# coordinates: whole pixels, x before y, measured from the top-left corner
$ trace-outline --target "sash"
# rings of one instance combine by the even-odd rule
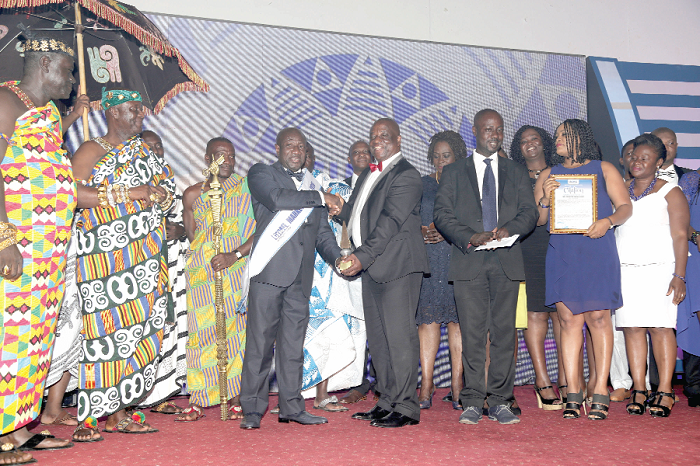
[[[278,212],[267,226],[261,235],[249,260],[247,268],[249,277],[254,277],[260,273],[279,250],[298,230],[312,212],[314,207],[294,210],[282,210]],[[304,177],[299,190],[315,190],[320,191],[322,188],[320,183],[304,168]]]

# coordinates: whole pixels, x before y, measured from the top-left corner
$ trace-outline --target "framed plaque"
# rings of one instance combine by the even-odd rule
[[[561,185],[552,191],[550,201],[550,234],[586,233],[588,229],[598,218],[597,193],[597,174],[588,174],[584,175],[552,175]]]

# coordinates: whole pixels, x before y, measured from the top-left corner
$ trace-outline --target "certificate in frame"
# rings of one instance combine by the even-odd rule
[[[558,175],[551,175],[560,183],[559,187],[552,191],[550,199],[550,234],[559,234],[586,233],[591,224],[597,221],[598,212],[597,197],[597,174],[571,175]]]

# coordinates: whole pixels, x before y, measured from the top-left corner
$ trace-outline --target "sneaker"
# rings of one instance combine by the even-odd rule
[[[467,406],[464,410],[460,416],[459,423],[472,425],[478,423],[482,417],[482,414],[480,409],[474,406]]]
[[[512,412],[511,408],[507,405],[496,405],[498,406],[489,407],[489,413],[488,418],[491,420],[497,421],[501,424],[515,424],[520,422],[520,419]]]

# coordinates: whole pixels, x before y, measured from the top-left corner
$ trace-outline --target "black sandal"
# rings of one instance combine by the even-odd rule
[[[581,406],[583,403],[583,392],[582,390],[576,393],[567,393],[567,402],[563,414],[563,419],[576,419],[580,417]],[[585,410],[585,404],[584,407]]]
[[[675,397],[674,393],[663,392],[657,391],[653,402],[649,403],[649,412],[652,417],[669,417],[672,409],[675,404]],[[661,404],[663,397],[669,397],[673,402],[670,408],[665,406]]]
[[[538,387],[534,385],[535,391],[538,402],[538,408],[542,409],[546,411],[553,410],[559,410],[563,408],[562,403],[559,398],[547,399],[542,397],[541,391],[554,388],[551,385],[543,387]]]
[[[567,403],[567,398],[566,393],[567,393],[565,389],[569,386],[565,384],[565,385],[558,386],[558,390],[560,398],[563,404]]]
[[[610,397],[609,394],[603,395],[597,394],[593,394],[588,415],[588,420],[603,420],[607,419],[610,401]]]
[[[627,404],[626,407],[628,414],[633,415],[642,415],[645,413],[646,405],[648,401],[648,394],[646,390],[632,390],[630,403]],[[642,394],[645,398],[642,403],[636,402],[636,394]]]

